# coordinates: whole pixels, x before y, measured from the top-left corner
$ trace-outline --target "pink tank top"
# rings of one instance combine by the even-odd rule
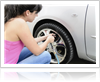
[[[4,41],[4,63],[7,64],[16,64],[19,58],[19,56],[21,52],[22,48],[23,50],[24,45],[21,40],[13,42],[5,40]]]
[[[7,64],[16,64],[19,58],[19,56],[21,52],[22,48],[23,50],[24,45],[21,40],[13,42],[5,40],[4,41],[4,63]],[[16,72],[6,72],[5,71],[4,76],[5,81],[19,81],[19,80],[18,76]]]
[[[4,81],[19,81],[19,78],[16,72],[4,72]]]

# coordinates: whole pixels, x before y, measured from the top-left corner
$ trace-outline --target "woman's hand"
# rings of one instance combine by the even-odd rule
[[[48,33],[47,37],[52,36],[56,37],[55,36],[55,34],[53,33],[49,34]]]
[[[53,34],[49,34],[47,38],[47,40],[50,42],[48,43],[53,43],[54,42],[54,38],[55,34],[51,33]]]

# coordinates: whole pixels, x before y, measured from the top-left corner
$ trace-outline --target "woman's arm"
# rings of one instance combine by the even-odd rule
[[[56,35],[52,33],[41,37],[35,38],[35,39],[37,43],[47,39],[47,37],[52,36],[56,37],[54,36]]]
[[[38,55],[42,53],[46,48],[48,44],[49,43],[54,41],[54,37],[52,36],[47,37],[47,38],[45,42],[43,44],[39,45],[38,46],[37,41],[39,41],[45,39],[46,37],[45,37],[41,39],[36,39],[38,40],[34,39],[34,37],[32,35],[26,22],[22,21],[23,22],[19,22],[20,24],[18,28],[17,33],[18,36],[24,44],[33,54]]]
[[[45,36],[44,36],[36,38],[35,39],[37,43],[47,39],[48,35],[47,35]]]

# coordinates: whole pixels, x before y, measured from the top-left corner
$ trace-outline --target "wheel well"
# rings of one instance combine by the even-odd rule
[[[68,32],[68,34],[72,40],[72,42],[75,48],[75,55],[76,53],[75,58],[77,58],[78,57],[77,52],[76,46],[72,37],[69,31],[60,23],[54,20],[48,19],[43,19],[45,20],[41,20],[38,22],[37,23],[34,28],[33,35],[34,36],[36,29],[41,25],[45,23],[53,23],[61,27],[64,27],[62,28],[67,34]]]

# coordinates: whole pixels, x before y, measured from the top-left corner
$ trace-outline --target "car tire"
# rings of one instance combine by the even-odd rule
[[[50,33],[55,33],[56,34],[56,38],[57,38],[59,38],[61,40],[62,39],[63,44],[61,45],[62,47],[61,46],[62,54],[61,52],[60,54],[62,55],[63,52],[64,53],[63,56],[62,57],[62,61],[60,57],[60,61],[61,60],[60,62],[59,60],[60,64],[64,64],[69,63],[72,59],[74,55],[74,46],[71,38],[69,34],[69,32],[68,34],[65,30],[61,29],[64,28],[56,24],[50,23],[45,23],[41,25],[36,29],[34,37],[38,37],[39,32],[45,29],[51,30]],[[57,61],[53,59],[55,58],[50,59],[52,60],[51,63],[52,64],[56,64],[58,63],[54,61]],[[58,39],[57,40],[56,42],[56,39],[55,40],[56,44],[57,43]],[[60,48],[59,45],[58,48]],[[56,52],[59,53],[58,51]],[[41,36],[43,36],[42,34]],[[63,48],[64,46],[64,50]],[[66,54],[65,52],[66,50]]]
[[[57,81],[73,81],[73,78],[69,73],[65,72],[60,72],[59,76]],[[58,74],[59,73],[51,73],[51,77],[52,81],[55,81]]]

